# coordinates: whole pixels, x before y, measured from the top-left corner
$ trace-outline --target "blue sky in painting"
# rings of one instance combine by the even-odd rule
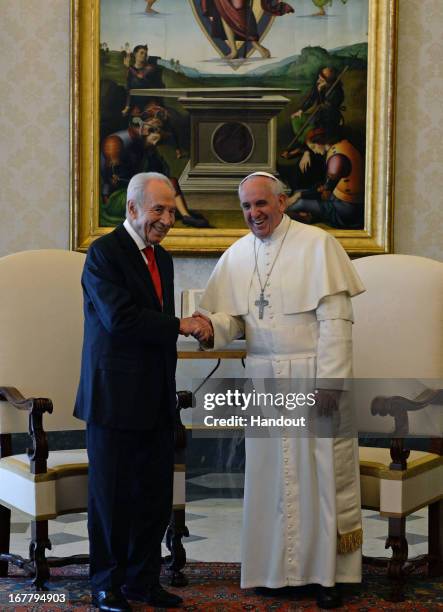
[[[182,64],[206,72],[230,74],[232,70],[228,62],[219,57],[199,27],[188,0],[157,0],[154,8],[160,11],[158,15],[145,15],[145,0],[101,0],[101,41],[106,41],[112,50],[119,49],[128,41],[131,47],[141,43],[148,43],[151,54],[160,56],[165,59],[179,58]],[[318,10],[311,0],[288,0],[295,10],[295,14],[277,18],[262,43],[271,50],[272,60],[263,60],[256,54],[236,72],[240,74],[260,67],[271,61],[275,62],[290,55],[298,54],[303,47],[319,45],[329,49],[356,43],[367,42],[368,6],[369,0],[347,0],[346,5],[340,0],[333,0],[333,7],[326,6],[328,17],[313,17],[312,14]]]

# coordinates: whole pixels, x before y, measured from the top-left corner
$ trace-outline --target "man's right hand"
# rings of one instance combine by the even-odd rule
[[[197,338],[203,346],[205,348],[213,348],[214,344],[214,331],[211,319],[198,311],[195,311],[192,316],[196,320],[201,322],[201,324],[209,326],[211,332],[206,337],[200,338],[197,335]]]
[[[212,338],[213,334],[212,324],[211,324],[209,319],[205,319],[202,317],[188,317],[186,318],[180,319],[179,333],[183,335],[187,336],[191,335],[201,342],[206,342]]]

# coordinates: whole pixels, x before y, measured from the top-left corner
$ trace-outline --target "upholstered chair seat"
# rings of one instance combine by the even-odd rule
[[[410,450],[406,470],[391,470],[392,457],[389,448],[369,447],[362,446],[359,450],[360,458],[360,469],[362,504],[364,508],[378,510],[381,516],[397,518],[408,515],[423,507],[428,506],[430,501],[443,496],[443,456],[434,453]]]
[[[85,449],[53,451],[49,454],[46,473],[33,475],[30,471],[30,458],[25,454],[14,455],[0,459],[1,503],[18,509],[27,514],[35,520],[53,519],[60,515],[69,513],[84,512],[87,508],[87,488],[88,466],[87,454]]]

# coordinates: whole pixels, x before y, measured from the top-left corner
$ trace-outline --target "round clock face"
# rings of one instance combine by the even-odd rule
[[[253,136],[249,128],[246,124],[239,122],[226,122],[216,128],[212,137],[212,147],[215,154],[220,161],[226,163],[235,164],[244,163],[252,154],[254,147],[254,141]]]

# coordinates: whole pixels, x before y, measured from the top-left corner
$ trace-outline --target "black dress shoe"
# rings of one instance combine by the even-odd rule
[[[171,608],[178,608],[183,602],[182,598],[165,590],[161,585],[156,585],[143,591],[139,591],[124,587],[123,590],[125,596],[130,600],[146,603],[149,605],[156,607]]]
[[[263,597],[285,597],[288,593],[288,587],[275,588],[261,587],[255,587],[254,591],[256,595]]]
[[[319,586],[317,593],[317,604],[319,608],[326,609],[333,609],[342,606],[342,598],[340,590],[337,586],[331,587],[325,587]]]
[[[100,610],[106,612],[129,612],[133,609],[131,607],[123,595],[119,592],[103,590],[105,591],[97,591],[92,593],[92,603]]]

